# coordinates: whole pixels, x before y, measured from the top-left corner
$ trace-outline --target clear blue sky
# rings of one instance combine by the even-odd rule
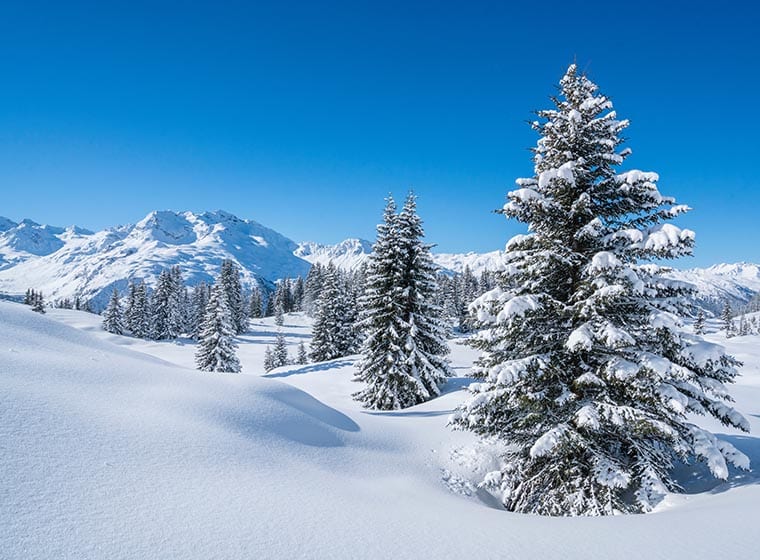
[[[760,261],[758,244],[760,92],[760,10],[753,3],[653,2],[620,3],[520,2],[352,2],[50,2],[2,2],[0,18],[0,215],[62,225],[74,223],[92,229],[137,221],[151,209],[200,210],[221,208],[271,227],[294,239],[332,243],[353,235],[372,239],[388,191],[400,198],[413,186],[429,239],[443,251],[486,251],[500,248],[520,227],[490,212],[501,205],[515,178],[532,173],[529,149],[537,138],[525,123],[534,109],[544,108],[566,66],[575,59],[614,101],[619,115],[630,120],[628,166],[659,172],[661,191],[695,208],[678,223],[697,230],[697,255],[680,266],[739,260]]]

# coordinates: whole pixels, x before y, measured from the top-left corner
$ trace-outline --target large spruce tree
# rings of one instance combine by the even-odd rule
[[[687,286],[664,278],[654,260],[675,258],[691,253],[695,234],[666,222],[689,209],[660,194],[655,173],[616,170],[630,152],[620,148],[628,121],[618,119],[608,98],[572,64],[561,81],[554,109],[540,111],[533,127],[541,135],[534,153],[535,176],[517,181],[518,189],[510,192],[502,213],[528,225],[528,234],[515,236],[507,245],[506,266],[499,279],[499,286],[480,297],[472,306],[483,329],[473,343],[483,351],[475,372],[481,382],[470,386],[471,397],[452,416],[453,425],[505,442],[504,467],[486,477],[486,485],[500,492],[507,510],[548,515],[593,515],[647,511],[665,491],[679,489],[670,472],[676,460],[703,459],[716,477],[728,477],[727,462],[745,468],[749,461],[731,445],[689,421],[688,414],[709,414],[728,426],[748,430],[748,421],[728,406],[725,385],[736,377],[738,361],[724,354],[722,349],[681,331],[677,314],[684,311]]]
[[[430,254],[430,246],[423,243],[422,223],[416,212],[415,196],[410,194],[401,213],[397,215],[394,200],[389,197],[382,224],[378,225],[378,235],[368,267],[365,292],[361,299],[362,310],[360,324],[365,336],[361,351],[363,355],[356,376],[357,380],[366,383],[366,388],[354,395],[368,408],[387,410],[405,408],[426,401],[440,393],[440,384],[451,374],[447,359],[448,347],[445,340],[446,325],[440,318],[441,311],[436,305],[436,270]]]

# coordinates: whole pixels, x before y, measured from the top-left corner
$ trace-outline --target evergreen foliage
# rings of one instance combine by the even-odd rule
[[[552,99],[557,108],[539,112],[533,127],[541,136],[534,151],[535,176],[519,180],[502,213],[528,225],[529,234],[516,236],[507,244],[506,265],[496,286],[473,304],[481,330],[473,344],[482,351],[474,373],[480,381],[470,387],[471,397],[452,415],[453,426],[504,442],[503,467],[487,476],[485,486],[499,492],[509,511],[549,515],[598,515],[649,510],[665,492],[679,489],[670,472],[676,461],[696,457],[705,461],[716,478],[728,477],[727,462],[746,469],[749,460],[731,445],[689,421],[688,413],[710,414],[726,425],[748,430],[748,422],[728,405],[725,385],[736,377],[738,362],[716,346],[680,332],[677,313],[686,312],[688,285],[665,278],[651,260],[676,258],[691,253],[695,234],[666,222],[689,209],[658,193],[656,174],[638,171],[616,172],[630,150],[618,150],[627,121],[617,119],[609,99],[597,93],[597,87],[571,65],[561,82],[560,96]]]
[[[238,267],[233,260],[226,259],[222,262],[220,275],[220,279],[225,291],[229,309],[236,334],[241,334],[247,331],[248,327],[248,318],[249,310],[246,306]]]
[[[693,327],[694,333],[698,335],[701,335],[705,333],[705,317],[703,309],[699,309],[697,316],[695,319]]]
[[[341,287],[340,274],[331,262],[323,272],[321,290],[316,307],[310,358],[314,362],[325,361],[348,355],[355,352],[357,339],[353,321],[354,315],[345,287]]]
[[[440,317],[441,309],[434,303],[437,297],[436,270],[430,254],[430,246],[422,242],[423,234],[422,223],[416,212],[415,195],[409,194],[401,214],[396,214],[395,202],[389,197],[367,270],[366,288],[361,301],[361,327],[365,336],[361,351],[363,355],[358,367],[357,380],[365,383],[367,387],[354,395],[365,407],[386,410],[404,408],[426,401],[440,393],[440,385],[450,373],[448,362],[445,357],[448,351],[445,339],[445,326]]]
[[[232,316],[227,301],[226,289],[220,279],[215,283],[210,292],[203,323],[200,332],[195,357],[197,368],[202,371],[238,373],[241,369],[236,353],[236,345],[234,340],[235,332]]]
[[[123,335],[126,329],[124,319],[124,315],[120,301],[118,290],[114,289],[108,304],[103,314],[103,318],[102,327],[108,332],[119,335]]]

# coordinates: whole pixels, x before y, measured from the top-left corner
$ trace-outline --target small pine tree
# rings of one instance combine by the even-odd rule
[[[237,373],[242,369],[236,354],[235,331],[230,312],[226,299],[226,292],[221,282],[217,281],[211,290],[195,355],[196,365],[200,371]]]
[[[282,332],[278,332],[276,338],[275,345],[272,353],[273,359],[273,367],[276,368],[288,365],[289,359],[286,340]]]
[[[103,320],[102,325],[104,330],[111,333],[119,335],[123,335],[126,329],[123,312],[118,291],[114,288],[108,304],[103,314]]]
[[[721,315],[721,321],[725,332],[726,338],[730,338],[734,336],[735,332],[733,320],[733,311],[731,306],[728,300],[726,300],[723,307]]]
[[[276,366],[275,365],[273,352],[268,345],[265,350],[264,357],[264,363],[263,365],[265,372],[269,372],[273,370]]]
[[[283,305],[278,302],[275,305],[275,325],[281,328],[284,324],[284,312]]]
[[[705,317],[703,309],[699,309],[697,316],[694,322],[693,329],[695,334],[700,335],[705,334]]]
[[[304,343],[300,342],[297,355],[296,362],[297,364],[302,365],[308,364],[308,356],[306,348]]]

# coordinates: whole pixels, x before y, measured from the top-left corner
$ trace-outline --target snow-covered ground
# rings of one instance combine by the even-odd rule
[[[447,415],[461,400],[474,352],[454,342],[452,358],[458,375],[441,398],[404,411],[379,413],[362,410],[349,395],[359,387],[352,380],[353,358],[321,364],[281,368],[265,376],[261,367],[265,345],[273,343],[276,329],[270,320],[257,321],[240,342],[243,375],[202,373],[192,370],[194,344],[145,342],[102,332],[97,315],[56,309],[41,317],[20,304],[0,303],[0,557],[11,559],[57,558],[466,558],[537,559],[646,558],[651,559],[756,558],[760,547],[760,438],[760,336],[737,337],[727,341],[719,334],[709,334],[747,364],[733,390],[737,407],[752,422],[753,434],[724,436],[754,461],[751,473],[732,472],[728,483],[714,482],[699,465],[681,469],[688,494],[669,497],[654,514],[600,518],[546,518],[506,513],[472,486],[475,476],[466,460],[475,441],[470,434],[451,432],[446,426]],[[284,327],[293,355],[298,342],[310,339],[308,319],[290,314]],[[706,422],[716,432],[727,433],[721,426]]]

